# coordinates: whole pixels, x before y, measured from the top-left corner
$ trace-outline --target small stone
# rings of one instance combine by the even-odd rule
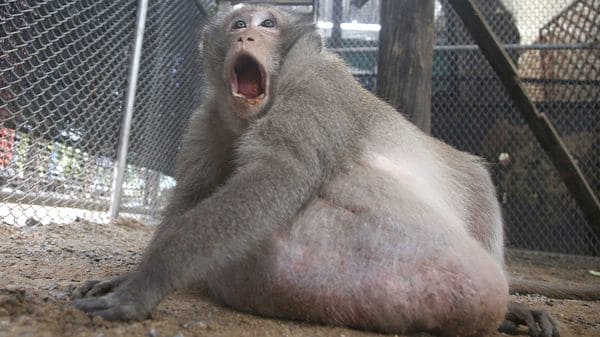
[[[151,337],[158,337],[159,335],[157,331],[153,328],[151,328],[148,332],[148,336]]]
[[[208,328],[208,325],[205,323],[201,321],[189,321],[191,322],[184,323],[182,326],[183,328],[188,329],[204,329]]]
[[[501,153],[499,156],[498,160],[501,165],[505,167],[509,166],[510,165],[512,160],[510,155],[507,153]]]
[[[181,332],[177,332],[175,336],[173,337],[184,337],[184,336]]]
[[[41,222],[33,218],[28,218],[26,221],[26,226],[28,226],[32,227],[41,225]]]
[[[58,291],[60,292],[52,292],[52,294],[51,294],[55,299],[60,300],[67,300],[69,297],[67,293],[62,291]]]
[[[99,316],[93,316],[91,320],[94,325],[103,326],[105,326],[107,322],[105,319]]]

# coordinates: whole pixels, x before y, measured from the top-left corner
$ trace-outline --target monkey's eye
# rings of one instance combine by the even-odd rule
[[[238,29],[245,28],[247,27],[245,22],[243,20],[240,20],[236,21],[233,25],[233,29]]]
[[[274,21],[270,19],[265,19],[260,25],[267,28],[273,28],[275,26],[275,22]]]

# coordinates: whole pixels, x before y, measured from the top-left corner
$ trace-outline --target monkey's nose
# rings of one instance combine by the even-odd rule
[[[246,37],[245,40],[250,41],[248,42],[252,42],[255,41],[253,37]],[[237,41],[240,42],[244,42],[244,38],[245,37],[239,37]]]

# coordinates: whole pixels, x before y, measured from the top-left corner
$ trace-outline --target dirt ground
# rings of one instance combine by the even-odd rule
[[[322,326],[298,322],[267,319],[237,312],[214,303],[198,294],[191,292],[173,294],[153,312],[153,318],[140,322],[115,323],[89,317],[69,305],[69,297],[74,288],[89,279],[118,274],[132,267],[140,257],[140,253],[150,237],[153,230],[129,219],[104,226],[80,220],[68,225],[49,225],[18,228],[0,223],[0,337],[27,336],[82,336],[105,337],[111,336],[180,337],[203,336],[328,336],[343,337],[381,335],[337,327]],[[589,258],[518,251],[510,251],[508,255],[509,271],[518,276],[557,282],[600,283],[600,278],[589,271],[600,271],[600,258]],[[546,309],[560,322],[563,336],[600,336],[600,302],[591,302],[550,299],[538,296],[512,296],[515,300]],[[491,336],[503,336],[499,332]]]

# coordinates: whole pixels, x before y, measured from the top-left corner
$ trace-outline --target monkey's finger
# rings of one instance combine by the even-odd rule
[[[98,283],[89,290],[85,296],[86,297],[99,297],[108,293],[121,283],[122,282],[118,279],[111,279],[113,280],[103,281]]]
[[[96,284],[100,283],[100,281],[98,280],[90,280],[86,282],[82,286],[75,289],[71,296],[71,299],[79,299],[85,297],[86,295]]]
[[[127,320],[128,318],[123,317],[123,315],[114,308],[112,309],[108,309],[94,312],[90,313],[95,316],[99,316],[107,320],[112,321]]]
[[[87,298],[79,299],[74,302],[74,306],[79,309],[86,312],[91,312],[106,309],[110,307],[112,303],[107,298],[108,296],[97,298]]]
[[[149,317],[149,313],[139,310],[135,305],[119,305],[108,309],[92,312],[91,314],[96,316],[100,316],[107,320],[114,321],[138,320],[142,320]]]

